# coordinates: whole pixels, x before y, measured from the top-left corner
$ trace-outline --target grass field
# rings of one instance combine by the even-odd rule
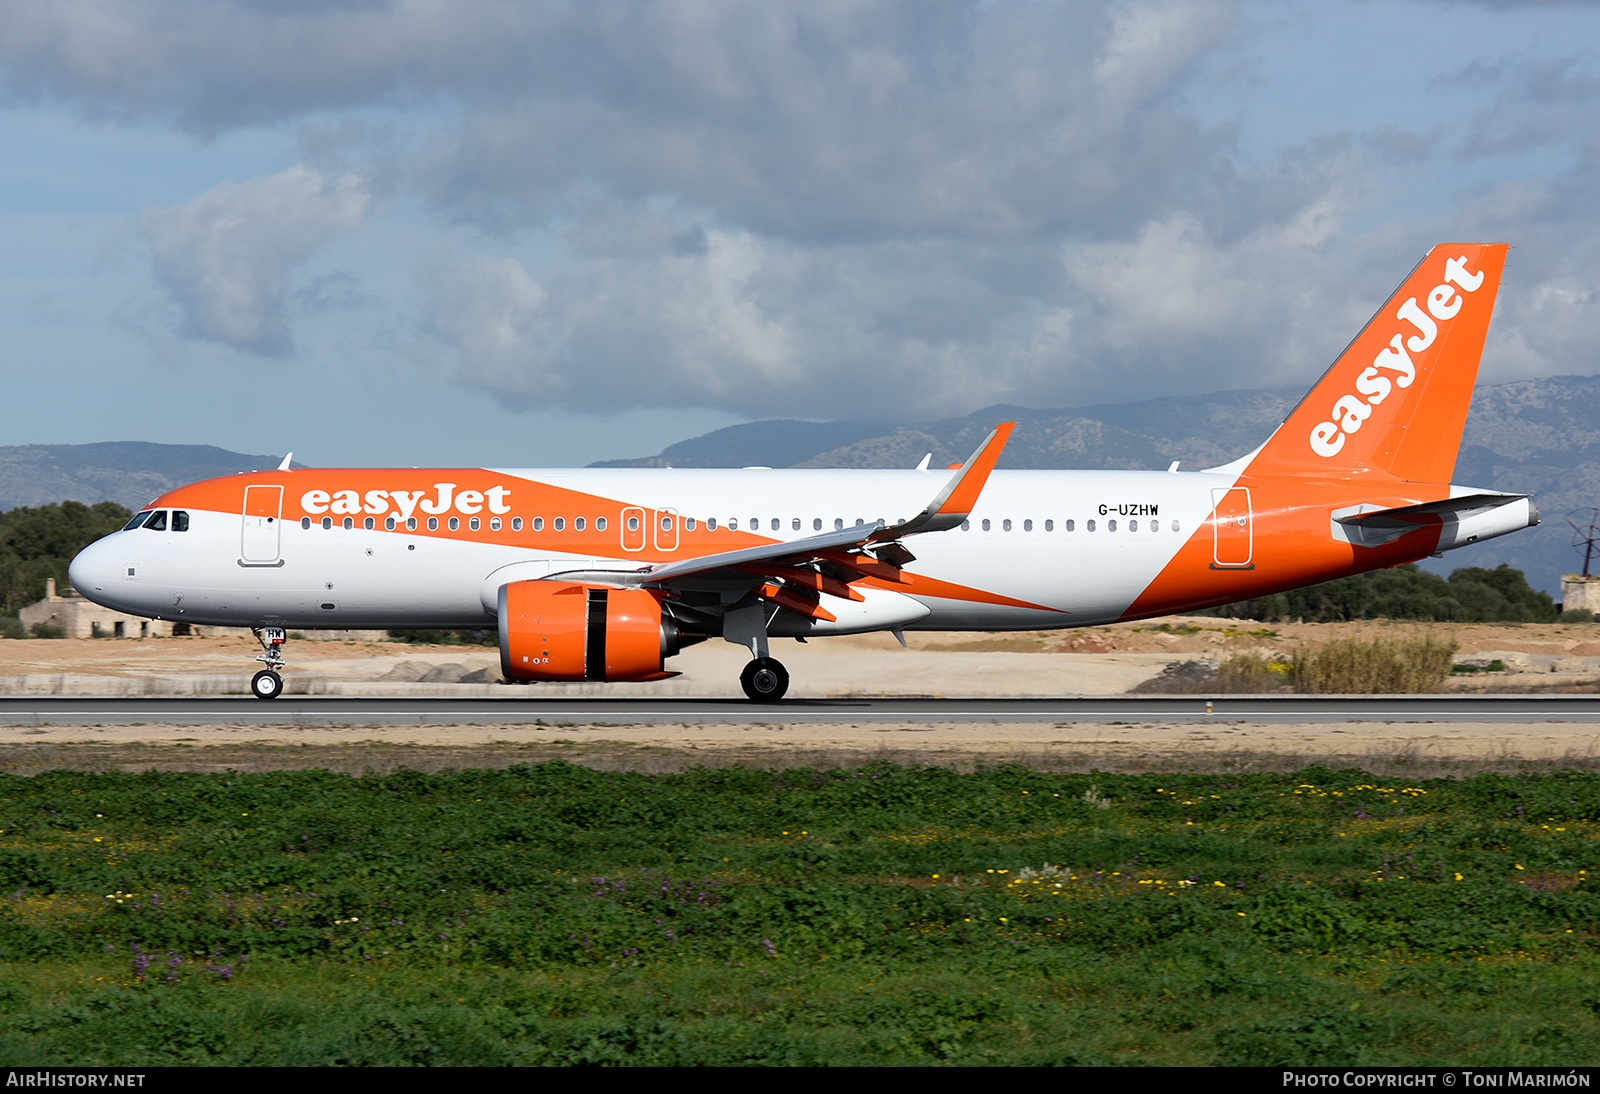
[[[727,769],[648,775],[552,763],[429,775],[406,770],[359,779],[318,770],[247,775],[50,773],[0,779],[0,1057],[5,1065],[314,1064],[1309,1064],[1590,1065],[1600,1050],[1600,899],[1592,882],[1600,776],[1576,772],[1404,783],[1316,768],[1285,774],[1061,775],[1003,766],[965,774],[937,768]]]

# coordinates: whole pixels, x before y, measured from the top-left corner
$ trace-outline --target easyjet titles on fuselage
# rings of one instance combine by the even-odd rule
[[[343,515],[367,514],[379,517],[391,511],[391,504],[401,519],[410,519],[419,507],[424,514],[437,516],[452,510],[471,517],[486,510],[492,514],[508,514],[512,508],[504,500],[512,493],[509,489],[498,485],[482,490],[467,489],[456,493],[457,483],[433,483],[436,496],[430,498],[425,490],[367,490],[364,495],[354,489],[328,490],[315,489],[304,492],[299,499],[305,513]]]

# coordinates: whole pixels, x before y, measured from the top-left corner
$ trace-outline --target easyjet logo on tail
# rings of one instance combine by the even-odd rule
[[[1337,400],[1330,413],[1331,420],[1313,425],[1309,439],[1312,452],[1327,459],[1342,451],[1347,435],[1354,435],[1396,387],[1409,388],[1416,378],[1416,366],[1410,354],[1424,352],[1436,341],[1440,323],[1454,318],[1465,304],[1465,294],[1477,291],[1483,284],[1484,272],[1468,272],[1464,255],[1445,262],[1445,281],[1427,293],[1426,311],[1413,296],[1397,309],[1394,318],[1408,324],[1415,332],[1402,327],[1355,381],[1356,394],[1346,394]]]

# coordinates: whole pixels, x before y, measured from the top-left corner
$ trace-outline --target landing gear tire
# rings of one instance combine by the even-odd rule
[[[251,684],[251,691],[258,699],[276,699],[282,692],[284,687],[282,678],[277,673],[270,670],[263,670],[254,675]]]
[[[748,698],[756,702],[777,702],[783,698],[789,685],[789,674],[781,663],[771,657],[755,659],[748,663],[741,675],[741,685]]]

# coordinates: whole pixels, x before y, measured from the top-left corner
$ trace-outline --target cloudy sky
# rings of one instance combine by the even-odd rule
[[[999,401],[1047,408],[1237,388],[1310,384],[1428,247],[1447,240],[1513,244],[1482,379],[1600,372],[1600,3],[1521,0],[1029,0],[798,0],[532,3],[525,0],[4,0],[0,20],[0,346],[8,408],[0,444],[130,439],[209,444],[330,464],[568,465],[650,452],[711,428],[760,417],[911,419],[966,413]]]

